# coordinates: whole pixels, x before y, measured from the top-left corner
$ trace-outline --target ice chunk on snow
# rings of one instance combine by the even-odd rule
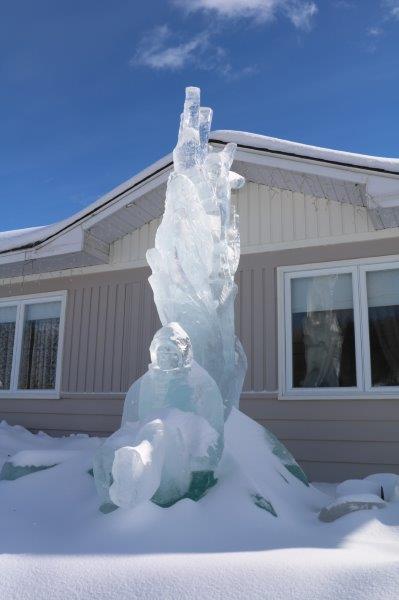
[[[0,480],[14,480],[26,475],[50,468],[56,465],[81,455],[83,453],[78,450],[59,450],[54,449],[50,450],[26,450],[18,452],[5,461],[0,472]]]
[[[319,520],[325,522],[331,522],[343,516],[352,512],[363,510],[380,509],[385,507],[386,505],[385,501],[375,494],[351,494],[353,495],[341,496],[320,511],[319,516]]]
[[[273,433],[266,428],[264,428],[266,440],[269,447],[273,453],[281,462],[286,469],[293,475],[307,486],[309,486],[309,482],[307,476],[291,454],[288,450],[278,439]]]

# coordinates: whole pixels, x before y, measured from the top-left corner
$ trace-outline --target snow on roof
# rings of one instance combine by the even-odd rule
[[[314,146],[280,139],[258,134],[228,130],[218,130],[211,133],[211,141],[234,142],[242,146],[246,146],[252,148],[257,148],[274,152],[294,155],[298,157],[324,161],[374,170],[381,170],[393,173],[399,173],[399,158],[389,158],[364,155]]]
[[[313,146],[270,137],[263,135],[231,130],[218,130],[211,133],[210,142],[234,142],[241,146],[253,149],[258,148],[266,151],[280,153],[301,158],[306,158],[361,168],[399,174],[399,159],[363,155]],[[86,217],[101,208],[126,191],[167,167],[173,158],[169,154],[140,172],[136,175],[112,190],[79,212],[66,219],[50,225],[10,231],[0,232],[0,253],[35,245],[45,240]]]
[[[21,229],[9,231],[0,232],[0,252],[9,250],[15,247],[22,248],[20,247],[29,246],[59,230],[59,229],[65,221],[61,221],[54,224]]]

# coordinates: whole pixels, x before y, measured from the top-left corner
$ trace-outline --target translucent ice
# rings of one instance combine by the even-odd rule
[[[246,356],[234,330],[234,302],[237,290],[234,280],[240,257],[240,241],[237,215],[231,201],[231,190],[243,186],[244,178],[230,171],[236,148],[235,144],[227,144],[222,151],[216,152],[208,144],[212,113],[210,108],[200,108],[200,89],[192,87],[186,89],[186,97],[179,130],[178,141],[173,153],[174,169],[168,180],[164,215],[156,234],[155,247],[147,252],[147,259],[152,271],[150,281],[162,326],[155,336],[150,348],[151,360],[148,371],[132,385],[125,400],[121,429],[108,439],[96,454],[93,470],[98,491],[106,506],[132,507],[149,498],[164,507],[185,496],[197,499],[215,482],[214,471],[222,455],[224,440],[224,422],[233,407],[238,405],[247,366]]]
[[[212,115],[211,108],[200,108],[200,91],[197,87],[186,88],[186,95],[177,144],[173,153],[174,169],[168,181],[164,216],[156,234],[155,247],[147,252],[147,260],[152,270],[149,280],[154,292],[154,298],[162,324],[178,322],[188,334],[192,342],[194,358],[212,377],[218,385],[223,399],[226,419],[232,407],[238,405],[247,366],[245,354],[234,330],[234,302],[237,291],[234,276],[238,266],[240,253],[240,240],[238,226],[238,217],[231,202],[231,188],[241,187],[244,182],[242,177],[229,171],[237,146],[228,143],[222,151],[216,152],[208,144]]]
[[[111,502],[116,506],[133,507],[145,500],[151,499],[162,506],[168,506],[187,495],[195,488],[195,495],[200,496],[214,481],[213,473],[220,459],[223,449],[224,417],[223,402],[218,386],[208,373],[193,360],[191,342],[185,331],[176,323],[170,323],[159,330],[155,335],[150,348],[151,362],[147,372],[132,385],[126,396],[121,429],[108,438],[96,454],[93,467],[97,489],[104,504]]]
[[[341,496],[322,509],[319,514],[319,520],[325,522],[332,522],[341,517],[352,512],[385,508],[386,504],[379,496],[372,494],[351,494],[353,495]]]

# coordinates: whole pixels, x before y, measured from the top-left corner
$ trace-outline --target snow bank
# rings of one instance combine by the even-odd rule
[[[221,461],[217,484],[197,503],[186,499],[165,510],[147,501],[132,510],[118,510],[107,515],[101,514],[93,479],[87,471],[100,440],[82,436],[54,439],[44,434],[33,435],[22,428],[0,424],[0,449],[9,457],[24,450],[66,451],[79,450],[79,457],[15,480],[0,482],[0,598],[10,600],[62,600],[75,598],[81,600],[145,600],[216,599],[331,600],[350,598],[354,600],[397,600],[399,593],[399,502],[389,503],[384,510],[357,512],[330,524],[319,523],[318,512],[332,499],[295,477],[271,450],[264,429],[240,413],[233,411],[226,425],[226,450]],[[255,493],[269,500],[277,513],[277,517],[255,504],[252,497]]]

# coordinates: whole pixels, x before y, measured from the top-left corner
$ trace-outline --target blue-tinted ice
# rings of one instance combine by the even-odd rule
[[[150,500],[167,507],[183,497],[197,499],[216,481],[214,473],[223,451],[224,423],[233,407],[238,405],[247,366],[246,356],[234,328],[234,302],[237,290],[234,280],[240,257],[240,241],[237,215],[231,201],[231,189],[243,186],[244,178],[230,171],[236,148],[235,144],[228,144],[218,153],[208,143],[212,114],[211,108],[200,108],[200,89],[191,87],[186,89],[186,96],[177,143],[173,153],[174,169],[168,180],[164,215],[156,234],[155,247],[147,252],[147,260],[152,270],[150,281],[162,327],[155,335],[150,349],[151,361],[147,372],[131,386],[126,397],[121,428],[106,441],[96,454],[93,468],[97,489],[105,506],[133,507],[145,500]]]

